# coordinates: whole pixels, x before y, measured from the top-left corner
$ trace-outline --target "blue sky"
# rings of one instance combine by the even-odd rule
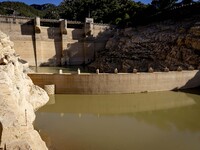
[[[7,1],[18,1],[23,2],[29,5],[32,4],[40,4],[51,3],[56,5],[61,4],[59,3],[63,0],[0,0],[0,2]],[[151,2],[151,0],[135,0],[136,2],[141,1],[141,2],[146,4]]]
[[[135,0],[135,2],[141,1],[141,2],[146,4],[151,3],[152,0]]]
[[[0,0],[0,2],[7,1],[18,1],[23,2],[29,5],[32,4],[40,4],[51,3],[57,5],[59,5],[61,1],[64,1],[62,0]],[[141,2],[146,4],[151,3],[152,0],[133,0],[136,2],[141,1]],[[193,0],[196,1],[198,0]]]

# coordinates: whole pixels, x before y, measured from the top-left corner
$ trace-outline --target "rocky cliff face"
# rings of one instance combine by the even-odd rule
[[[4,34],[0,31],[0,91],[0,136],[1,140],[0,141],[1,147],[6,147],[7,150],[19,149],[28,150],[32,149],[33,150],[43,150],[47,149],[45,143],[41,139],[37,131],[35,131],[32,124],[35,119],[35,115],[34,111],[48,102],[48,96],[45,91],[38,87],[34,85],[29,77],[24,73],[26,66],[22,64],[19,58],[15,53],[13,47],[13,43],[10,41],[8,36]]]
[[[90,65],[90,69],[95,69],[100,68],[100,71],[107,72],[113,72],[114,68],[118,68],[119,72],[131,72],[135,68],[141,71],[147,71],[150,66],[156,71],[162,71],[166,66],[171,70],[177,70],[177,67],[180,66],[184,69],[188,69],[188,67],[199,68],[200,64],[200,16],[194,16],[187,19],[175,21],[170,20],[145,26],[134,28],[130,28],[122,30],[117,31],[113,37],[107,42],[106,49],[101,51],[97,53],[97,57],[95,62]]]

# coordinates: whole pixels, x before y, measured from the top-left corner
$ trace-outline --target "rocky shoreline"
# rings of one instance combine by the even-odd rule
[[[23,64],[18,55],[17,56],[13,47],[14,43],[10,41],[9,37],[0,31],[0,92],[0,119],[1,131],[0,135],[1,139],[0,143],[0,147],[9,150],[13,149],[34,150],[43,150],[47,149],[46,144],[41,140],[40,136],[36,130],[34,130],[33,123],[35,119],[35,111],[44,105],[48,102],[49,98],[45,91],[37,86],[33,84],[33,83],[26,73],[27,67],[28,66]]]
[[[188,18],[177,20],[169,20],[161,22],[154,23],[144,26],[133,28],[129,28],[117,30],[113,37],[107,42],[105,49],[96,53],[96,59],[93,63],[89,65],[90,70],[100,69],[100,72],[113,72],[116,67],[119,72],[132,72],[134,68],[139,71],[146,72],[151,67],[156,71],[163,71],[166,67],[174,71],[179,67],[186,70],[190,68],[199,69],[200,65],[200,16],[192,16]]]

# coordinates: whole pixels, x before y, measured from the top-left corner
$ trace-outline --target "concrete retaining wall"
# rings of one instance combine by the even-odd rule
[[[183,89],[192,88],[200,86],[200,74],[198,70],[193,71],[168,72],[143,73],[131,74],[79,74],[81,75],[75,74],[29,74],[29,75],[35,84],[40,86],[40,87],[44,88],[44,85],[51,84],[55,84],[56,88],[56,94],[100,94],[123,93],[131,93],[144,92],[161,91],[165,91],[177,89]]]

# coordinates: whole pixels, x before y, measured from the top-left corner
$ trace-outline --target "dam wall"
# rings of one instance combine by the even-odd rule
[[[15,42],[14,43],[14,48],[16,51],[16,53],[20,54],[22,59],[27,60],[30,64],[31,65],[35,65],[35,54],[34,49],[35,51],[34,35],[34,31],[33,20],[29,18],[20,18],[8,17],[0,16],[0,30],[2,31],[10,37],[11,41]]]
[[[33,80],[34,84],[44,88],[44,85],[55,84],[55,90],[56,94],[102,94],[125,93],[134,93],[143,92],[164,91],[193,88],[200,86],[200,74],[198,69],[193,71],[175,71],[165,72],[143,73],[129,73],[107,74],[103,73],[97,74],[90,74],[86,73],[76,74],[29,74],[30,78]]]
[[[104,48],[107,41],[112,34],[111,26],[104,24],[100,24],[94,23],[92,18],[86,18],[86,21],[84,23],[80,22],[61,20],[41,19],[37,17],[35,18],[30,18],[11,16],[0,16],[0,30],[7,34],[14,43],[14,48],[16,51],[16,53],[20,55],[22,59],[27,60],[30,66],[49,66],[72,65],[78,65],[87,64],[94,60],[96,52]]]

